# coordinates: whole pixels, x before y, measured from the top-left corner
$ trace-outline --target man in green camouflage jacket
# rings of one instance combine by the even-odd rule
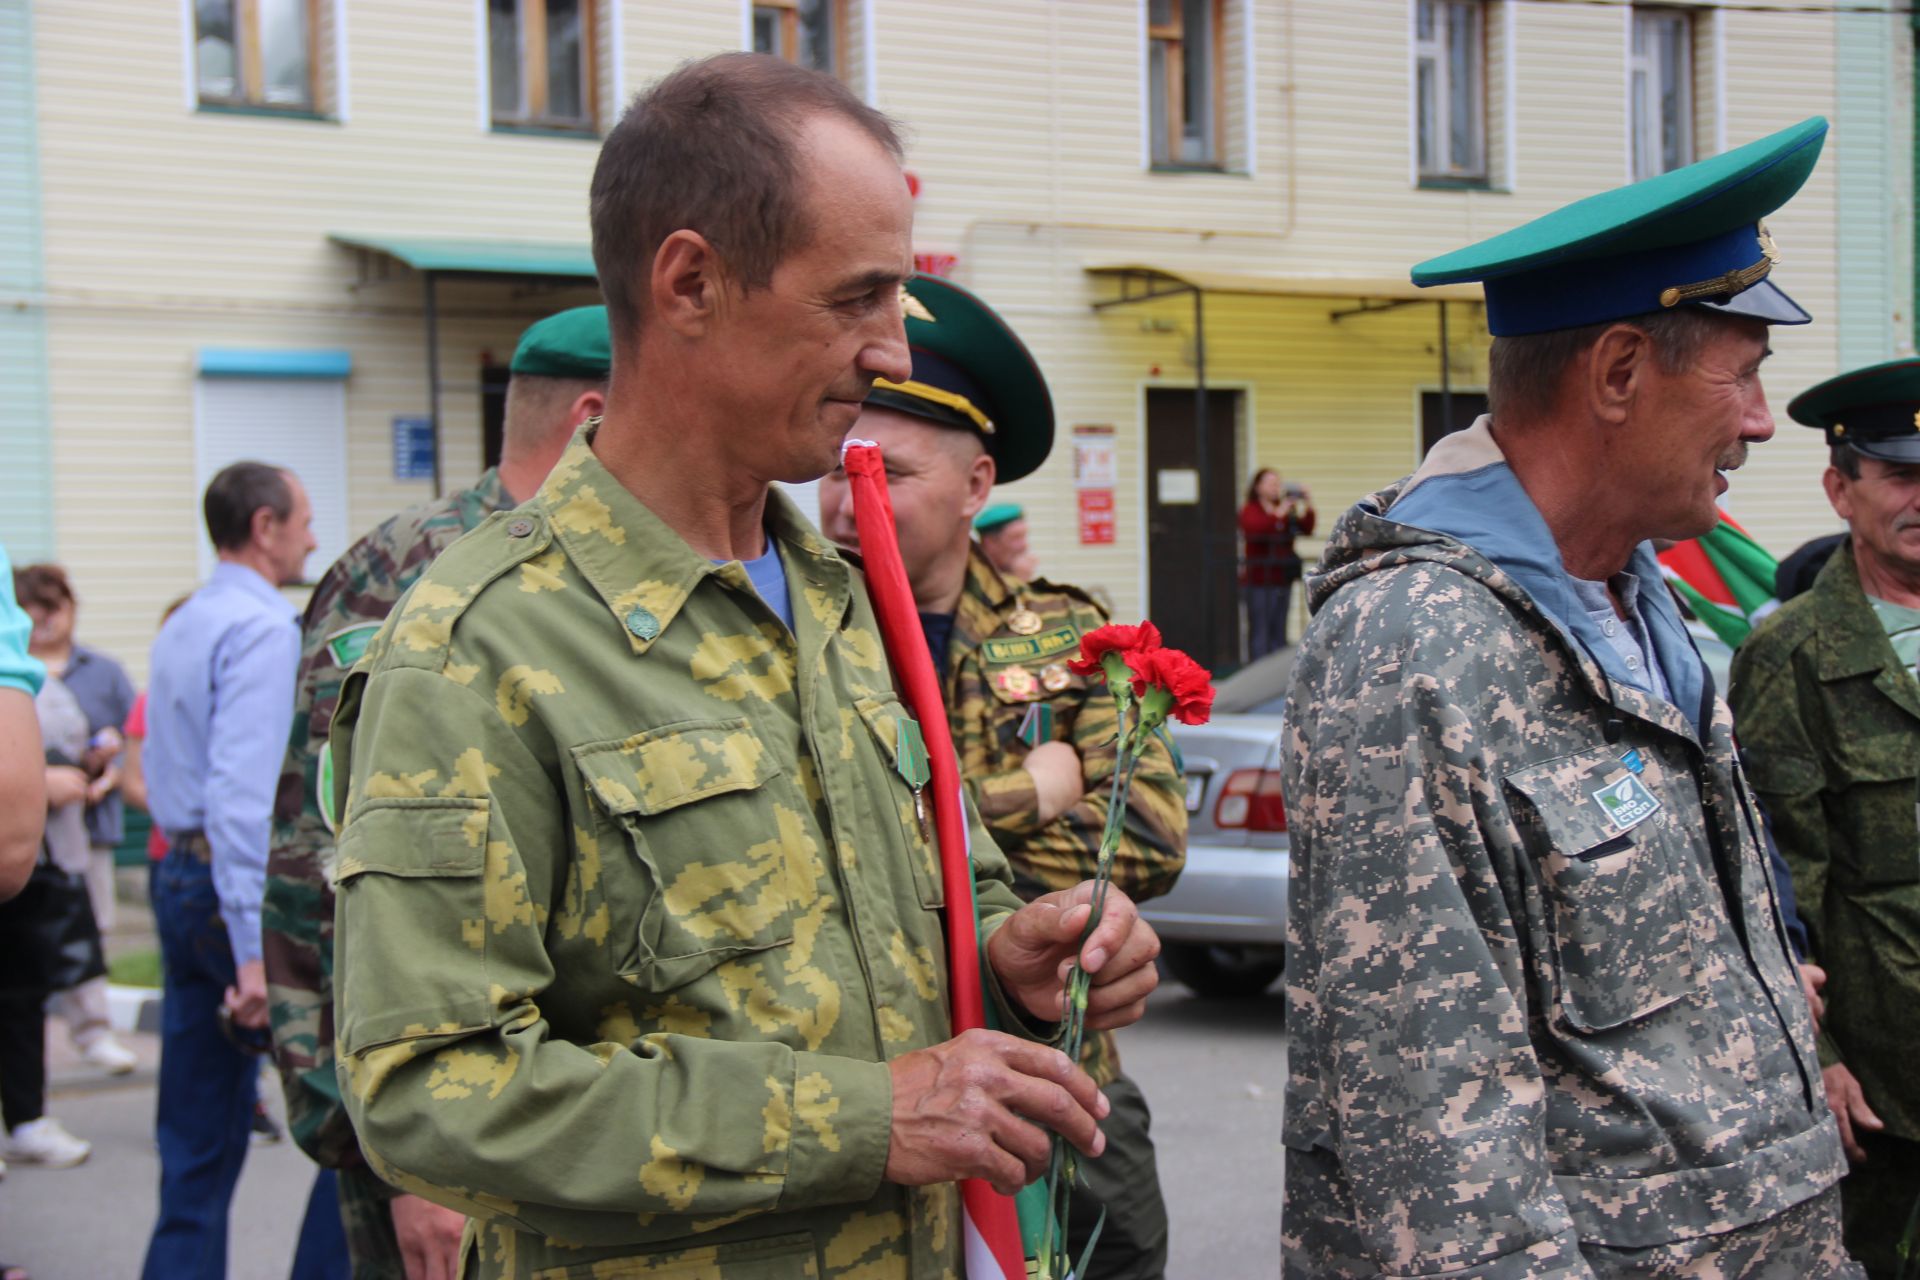
[[[1435,446],[1416,475],[1360,502],[1340,519],[1309,592],[1314,613],[1295,667],[1283,759],[1293,872],[1288,941],[1285,1272],[1297,1280],[1400,1276],[1778,1280],[1860,1276],[1839,1238],[1840,1142],[1822,1090],[1813,1029],[1727,713],[1663,586],[1650,539],[1695,537],[1715,525],[1723,477],[1774,430],[1759,377],[1770,325],[1807,317],[1770,279],[1773,243],[1757,223],[1805,180],[1826,130],[1817,119],[1690,169],[1594,198],[1415,269],[1415,282],[1486,281],[1492,414]]]
[[[1097,1157],[1106,1102],[1086,1073],[1035,1038],[1060,1011],[1062,976],[1078,950],[1094,979],[1089,1024],[1124,1026],[1145,1008],[1158,941],[1119,891],[1081,950],[1091,885],[1021,904],[999,852],[974,822],[974,897],[990,999],[1017,1034],[949,1031],[940,867],[921,814],[918,730],[897,696],[862,582],[771,486],[828,472],[875,376],[906,376],[899,290],[911,270],[911,204],[893,126],[831,78],[764,55],[728,54],[685,65],[639,96],[605,143],[592,183],[592,241],[613,332],[614,368],[605,419],[585,427],[537,496],[451,547],[416,583],[344,687],[331,742],[347,767],[336,883],[338,1070],[363,1151],[389,1181],[470,1214],[466,1276],[680,1274],[726,1280],[916,1280],[957,1275],[964,1241],[955,1178],[979,1177],[1010,1193],[1045,1169],[1050,1129]]]
[[[939,278],[915,277],[903,298],[913,369],[908,380],[877,380],[854,432],[883,446],[902,555],[934,660],[940,669],[960,769],[982,818],[1013,868],[1015,887],[1025,898],[1070,887],[1095,873],[1112,794],[1117,723],[1111,696],[1068,670],[1083,634],[1107,623],[1106,613],[1077,587],[1007,579],[969,534],[995,483],[1022,479],[1045,461],[1055,432],[1051,396],[1035,360],[997,313],[968,291]],[[1083,1165],[1086,1186],[1075,1188],[1067,1255],[1078,1260],[1104,1206],[1107,1216],[1084,1280],[1156,1280],[1166,1269],[1167,1225],[1144,1096],[1121,1072],[1114,1037],[1104,1032],[1088,1038],[1080,1062],[1114,1106],[1103,1124],[1107,1154]],[[1138,902],[1169,891],[1183,866],[1186,823],[1183,781],[1164,742],[1154,741],[1137,769],[1129,793],[1129,815],[1112,869],[1112,881]],[[820,484],[822,529],[842,545],[858,546],[857,527],[845,473],[836,471]]]
[[[1920,1238],[1920,1088],[1913,1072],[1920,1039],[1920,868],[1920,686],[1913,677],[1920,654],[1920,524],[1913,516],[1920,497],[1920,360],[1907,358],[1843,374],[1805,392],[1788,407],[1794,420],[1825,430],[1832,460],[1823,478],[1827,496],[1851,532],[1806,591],[1760,624],[1734,657],[1730,696],[1739,737],[1794,881],[1814,960],[1828,973],[1818,1050],[1826,1088],[1851,1164],[1841,1185],[1847,1246],[1875,1280],[1892,1280]]]
[[[281,1071],[292,1135],[312,1159],[339,1172],[339,1199],[356,1280],[419,1280],[419,1265],[409,1274],[407,1259],[439,1252],[450,1271],[463,1220],[433,1203],[399,1193],[368,1171],[340,1097],[334,1071],[332,825],[322,810],[322,759],[341,683],[397,600],[442,551],[493,513],[536,491],[582,421],[601,412],[610,358],[605,308],[595,305],[563,312],[530,326],[515,351],[506,400],[501,462],[469,488],[390,518],[350,547],[322,576],[306,608],[293,733],[278,792],[263,916],[263,936],[276,1064]]]

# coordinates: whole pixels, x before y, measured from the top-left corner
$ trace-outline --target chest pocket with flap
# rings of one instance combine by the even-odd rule
[[[1597,748],[1532,765],[1505,776],[1510,807],[1543,885],[1557,1012],[1568,1026],[1581,1033],[1601,1032],[1641,1019],[1692,994],[1698,983],[1685,882],[1685,850],[1674,849],[1676,815],[1662,798],[1624,765],[1616,748]]]
[[[795,917],[821,894],[824,868],[797,790],[744,718],[673,724],[615,741],[577,745],[572,754],[593,804],[626,843],[602,839],[600,872],[612,922],[609,940],[620,975],[649,991],[669,991],[697,979],[731,957],[784,945],[793,939]]]

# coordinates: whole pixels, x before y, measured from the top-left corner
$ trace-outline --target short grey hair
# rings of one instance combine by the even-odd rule
[[[1853,445],[1846,443],[1831,445],[1829,452],[1830,465],[1850,479],[1858,480],[1861,475],[1861,461],[1864,456]]]
[[[1678,373],[1692,365],[1725,318],[1702,307],[1686,306],[1578,327],[1522,336],[1494,337],[1489,354],[1489,409],[1495,419],[1515,424],[1547,416],[1556,405],[1567,370],[1608,330],[1622,323],[1642,330],[1652,339],[1656,359],[1663,372]]]

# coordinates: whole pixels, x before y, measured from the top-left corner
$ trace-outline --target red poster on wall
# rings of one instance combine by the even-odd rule
[[[1105,545],[1115,543],[1114,502],[1114,490],[1107,488],[1078,489],[1079,537],[1081,545]]]

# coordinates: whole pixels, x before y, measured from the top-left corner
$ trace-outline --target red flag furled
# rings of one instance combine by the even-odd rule
[[[873,442],[849,440],[841,453],[853,500],[868,591],[891,665],[910,711],[919,722],[931,769],[929,796],[945,891],[951,1022],[954,1033],[987,1026],[966,820],[959,771],[940,687],[899,550],[881,451]],[[1015,1203],[980,1179],[967,1179],[961,1185],[968,1280],[1019,1280],[1027,1274]]]

